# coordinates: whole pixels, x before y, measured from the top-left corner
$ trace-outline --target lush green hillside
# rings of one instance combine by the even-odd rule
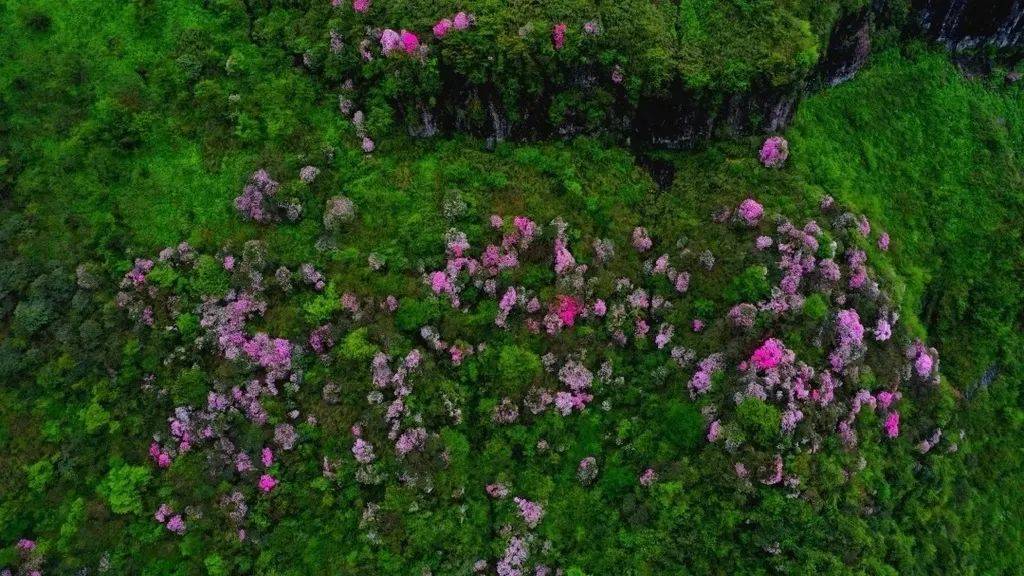
[[[355,39],[387,28],[425,30],[461,9],[477,16],[464,35],[430,39],[446,64],[528,99],[537,77],[558,83],[558,58],[621,65],[635,94],[660,90],[667,78],[720,93],[797,81],[816,64],[835,20],[864,2],[638,2],[374,2],[365,13],[324,3],[205,2],[11,3],[0,9],[0,486],[0,566],[15,573],[222,574],[1011,574],[1024,562],[1024,514],[1015,487],[1024,484],[1024,400],[1021,396],[1024,262],[1024,107],[1020,86],[993,77],[966,80],[943,54],[914,42],[876,54],[855,80],[805,99],[786,133],[790,157],[774,169],[758,161],[761,138],[714,142],[693,153],[645,151],[642,163],[675,168],[672,184],[660,189],[628,150],[600,137],[491,146],[470,136],[412,140],[394,121],[402,90],[430,94],[429,65],[417,84],[403,55],[360,64]],[[339,82],[358,73],[362,86],[343,98],[367,110],[362,124],[339,110]],[[571,22],[563,52],[552,45],[551,24]],[[346,47],[331,61],[331,28],[343,31]],[[603,34],[589,39],[579,26],[593,18]]]

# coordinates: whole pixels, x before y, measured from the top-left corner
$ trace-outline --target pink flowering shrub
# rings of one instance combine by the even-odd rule
[[[389,55],[394,52],[403,49],[404,45],[402,35],[398,32],[389,28],[383,30],[380,39],[381,50],[385,56]]]
[[[564,46],[565,40],[565,36],[567,29],[567,25],[564,23],[556,23],[552,29],[552,44],[555,50],[561,50]]]
[[[470,27],[475,19],[472,15],[465,12],[459,12],[450,18],[444,18],[440,20],[433,26],[432,30],[436,38],[440,39],[444,37],[452,30],[460,31],[465,30]]]
[[[645,228],[641,227],[637,227],[633,229],[632,238],[632,246],[639,252],[645,252],[651,249],[653,242]]]
[[[900,427],[900,412],[892,411],[887,416],[884,423],[884,428],[886,436],[890,438],[895,438],[899,435]]]
[[[263,474],[260,478],[258,483],[258,487],[262,492],[268,493],[274,489],[277,486],[278,482],[274,477],[268,474]]]
[[[778,168],[782,166],[788,158],[789,152],[789,146],[787,140],[780,136],[774,136],[765,140],[759,152],[759,159],[764,166],[770,168]]]
[[[755,367],[761,370],[768,370],[777,367],[783,360],[785,353],[785,347],[779,340],[772,338],[767,340],[758,348],[754,352],[750,360]]]
[[[890,237],[888,233],[884,233],[879,236],[877,243],[878,248],[883,251],[887,251],[889,249],[890,241]]]
[[[599,470],[596,458],[592,456],[588,456],[581,460],[577,469],[577,477],[582,485],[587,486],[591,485],[597,478]]]
[[[433,27],[432,30],[436,38],[443,38],[453,26],[451,19],[445,18],[436,23]]]
[[[512,500],[518,506],[520,515],[529,528],[535,528],[544,516],[544,509],[538,504],[520,497],[516,497]]]
[[[412,55],[417,53],[420,46],[419,40],[416,34],[402,29],[401,34],[401,44],[402,48],[406,54]]]
[[[249,181],[243,190],[242,194],[235,198],[235,207],[242,216],[253,221],[264,223],[272,220],[273,216],[266,206],[266,202],[276,194],[279,188],[278,182],[274,181],[265,170],[261,169],[252,174]]]
[[[625,79],[625,74],[623,69],[620,65],[615,65],[612,70],[610,78],[613,83],[617,85],[621,84]]]
[[[186,530],[186,525],[181,515],[175,515],[169,519],[166,524],[167,529],[175,534],[180,535],[184,534]]]
[[[356,461],[362,464],[368,464],[374,461],[376,458],[372,444],[361,438],[357,438],[352,448],[352,452],[355,457]]]
[[[36,547],[35,541],[23,538],[17,542],[16,547],[19,550],[23,552],[29,552],[33,551]]]
[[[300,177],[301,181],[307,184],[312,184],[320,173],[320,169],[314,166],[304,166],[300,171]]]
[[[739,206],[736,213],[743,223],[749,226],[755,226],[760,221],[764,211],[762,205],[752,199],[748,198],[743,201]]]
[[[556,313],[564,326],[572,327],[575,323],[575,319],[583,309],[582,303],[575,297],[564,295],[559,295]]]

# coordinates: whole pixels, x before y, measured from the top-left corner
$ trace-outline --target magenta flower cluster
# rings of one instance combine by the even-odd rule
[[[766,167],[771,168],[778,168],[782,166],[788,158],[789,152],[789,145],[787,140],[781,136],[772,136],[764,141],[759,153],[760,162]]]

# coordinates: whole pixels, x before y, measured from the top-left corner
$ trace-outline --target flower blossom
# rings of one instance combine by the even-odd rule
[[[611,79],[613,83],[617,85],[622,83],[624,80],[624,71],[621,66],[616,64],[613,68],[611,74]]]
[[[772,168],[777,168],[782,166],[788,157],[789,151],[789,146],[787,140],[780,136],[774,136],[765,140],[760,150],[759,157],[761,162],[765,167]]]
[[[356,461],[362,464],[368,464],[374,461],[376,457],[374,453],[373,445],[361,438],[357,438],[354,443],[352,448],[352,452],[355,457]]]
[[[312,184],[320,173],[320,169],[314,166],[309,165],[304,167],[300,170],[300,180],[307,184]]]
[[[168,530],[175,534],[180,535],[184,533],[186,529],[185,523],[181,515],[175,515],[167,521],[166,526]]]
[[[36,548],[36,543],[32,540],[23,538],[18,541],[16,545],[17,549],[26,552],[30,552]]]
[[[437,38],[443,38],[453,26],[453,22],[449,18],[444,18],[436,23],[433,27],[432,30],[434,34]]]
[[[897,411],[893,411],[889,413],[884,422],[884,430],[888,438],[895,438],[899,435],[900,413]]]
[[[762,483],[766,485],[774,485],[780,483],[783,478],[783,462],[780,455],[776,455],[774,459],[770,476],[762,480]]]
[[[583,306],[579,299],[573,296],[559,295],[557,298],[557,305],[556,314],[565,326],[572,327],[578,314],[583,310]]]
[[[402,29],[400,36],[401,36],[401,45],[406,54],[413,55],[419,50],[420,44],[419,40],[416,34]]]
[[[769,370],[778,366],[783,361],[786,349],[780,340],[773,338],[769,338],[759,348],[755,350],[750,360],[755,367],[762,370]]]
[[[459,11],[453,18],[453,25],[456,30],[464,30],[468,28],[473,22],[474,18],[473,16],[463,11]]]
[[[632,233],[632,243],[635,249],[639,252],[645,252],[651,249],[653,242],[649,235],[645,227],[635,227]]]
[[[739,206],[737,210],[737,215],[743,222],[749,226],[755,226],[760,220],[764,212],[763,206],[755,200],[751,198],[746,198]]]
[[[713,443],[718,440],[721,434],[722,428],[720,420],[714,420],[710,425],[707,434],[706,438],[708,442]]]
[[[534,528],[538,525],[544,514],[544,510],[542,506],[536,503],[520,497],[515,497],[513,500],[519,508],[520,515],[526,523],[529,528]]]
[[[278,482],[274,477],[268,474],[262,474],[258,482],[258,487],[262,492],[268,493],[275,488]]]
[[[552,43],[555,50],[560,50],[563,48],[565,41],[565,34],[568,26],[564,23],[558,23],[553,26],[552,31]]]
[[[382,33],[380,41],[382,51],[386,55],[388,55],[394,51],[403,47],[403,38],[399,33],[391,29],[385,29]]]

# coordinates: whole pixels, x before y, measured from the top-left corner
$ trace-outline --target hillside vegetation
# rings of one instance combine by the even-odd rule
[[[629,150],[602,134],[554,141],[488,142],[468,134],[413,139],[402,124],[409,103],[438,96],[441,68],[496,89],[510,102],[535,97],[535,82],[572,83],[565,72],[581,62],[624,77],[565,105],[603,123],[606,88],[637,98],[679,85],[719,95],[800,81],[814,70],[837,18],[864,8],[865,2],[427,2],[374,0],[361,12],[350,2],[12,2],[0,8],[0,432],[0,569],[13,574],[476,574],[572,576],[614,574],[1013,574],[1024,560],[1022,377],[1024,286],[1024,94],[998,70],[985,78],[966,79],[942,51],[891,36],[852,81],[808,96],[781,137],[719,140],[691,152]],[[385,51],[384,30],[415,30],[430,52]],[[438,36],[432,27],[462,11],[475,18]],[[660,187],[642,165],[653,164],[675,176]],[[908,8],[893,2],[885,11],[897,22]],[[561,48],[552,27],[569,22]]]

